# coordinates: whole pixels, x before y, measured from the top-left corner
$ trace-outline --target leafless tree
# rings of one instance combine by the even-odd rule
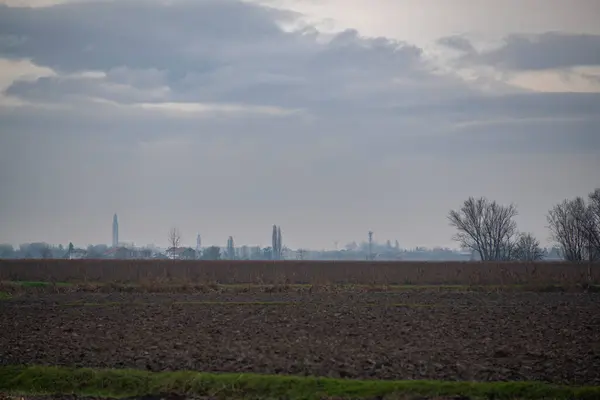
[[[591,262],[600,258],[600,227],[598,220],[597,208],[600,201],[600,191],[598,189],[589,195],[590,202],[587,205],[581,196],[571,200],[565,200],[561,203],[554,206],[549,212],[547,218],[552,237],[560,246],[563,254],[566,260],[575,262],[587,260]]]
[[[582,222],[582,227],[587,243],[588,260],[591,261],[600,259],[600,188],[597,188],[588,195],[588,203],[585,218]]]
[[[530,233],[523,233],[519,234],[514,246],[512,257],[514,260],[523,261],[535,261],[542,260],[544,256],[544,253],[540,246],[539,241]]]
[[[600,188],[598,188],[589,194],[589,206],[594,216],[594,218],[597,224],[600,225]]]
[[[518,213],[515,205],[504,206],[483,197],[476,199],[471,197],[464,202],[460,210],[451,210],[448,216],[451,225],[459,231],[453,238],[465,248],[471,249],[479,254],[482,261],[511,260],[517,233],[517,227],[514,218]]]
[[[169,233],[168,237],[171,248],[175,249],[179,247],[181,240],[181,235],[179,229],[175,227],[173,227],[169,232]]]
[[[566,260],[573,261],[594,261],[600,259],[600,187],[589,194],[587,205],[584,198],[578,197],[572,200],[565,200],[561,204],[557,205],[549,212],[548,219],[550,229],[554,239],[562,248]]]

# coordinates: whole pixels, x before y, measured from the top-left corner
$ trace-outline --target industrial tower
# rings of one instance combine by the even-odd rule
[[[202,250],[201,249],[201,236],[199,232],[197,235],[196,252],[197,259],[198,258],[200,258]]]
[[[118,247],[119,240],[118,235],[118,218],[116,213],[115,213],[113,218],[112,235],[112,247],[114,248]]]
[[[372,251],[373,236],[373,232],[369,230],[368,235],[368,260],[374,260],[374,257]]]

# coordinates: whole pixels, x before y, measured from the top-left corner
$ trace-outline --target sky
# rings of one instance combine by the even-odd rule
[[[236,243],[269,245],[272,224],[280,225],[286,246],[333,249],[335,243],[362,242],[372,229],[375,241],[398,240],[401,246],[456,246],[446,215],[471,195],[517,205],[519,230],[534,233],[543,244],[550,243],[545,214],[556,202],[587,194],[600,185],[600,4],[597,0],[322,0],[79,0],[0,0],[0,243],[111,243],[112,215],[119,214],[121,241],[166,246],[170,228],[179,227],[184,244],[194,246],[198,231],[206,244],[224,245],[231,234]]]

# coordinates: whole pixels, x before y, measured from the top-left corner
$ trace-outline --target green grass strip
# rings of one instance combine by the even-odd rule
[[[0,391],[23,395],[69,395],[120,398],[149,395],[170,394],[183,394],[233,399],[272,399],[307,400],[327,398],[365,399],[378,397],[393,398],[400,396],[464,396],[472,398],[503,399],[600,399],[600,387],[578,387],[560,386],[534,382],[479,382],[405,381],[374,381],[268,375],[226,373],[220,374],[191,372],[187,371],[154,373],[147,371],[51,367],[47,366],[1,366],[0,371]]]
[[[10,293],[2,291],[0,291],[0,300],[7,300],[12,298],[12,295]]]

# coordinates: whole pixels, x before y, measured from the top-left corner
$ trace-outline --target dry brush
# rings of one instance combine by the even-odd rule
[[[209,283],[228,284],[360,284],[389,285],[566,285],[595,284],[600,282],[600,263],[534,262],[432,262],[296,261],[183,261],[161,260],[0,260],[0,281],[95,282],[130,283],[157,282],[176,284],[205,284]]]

